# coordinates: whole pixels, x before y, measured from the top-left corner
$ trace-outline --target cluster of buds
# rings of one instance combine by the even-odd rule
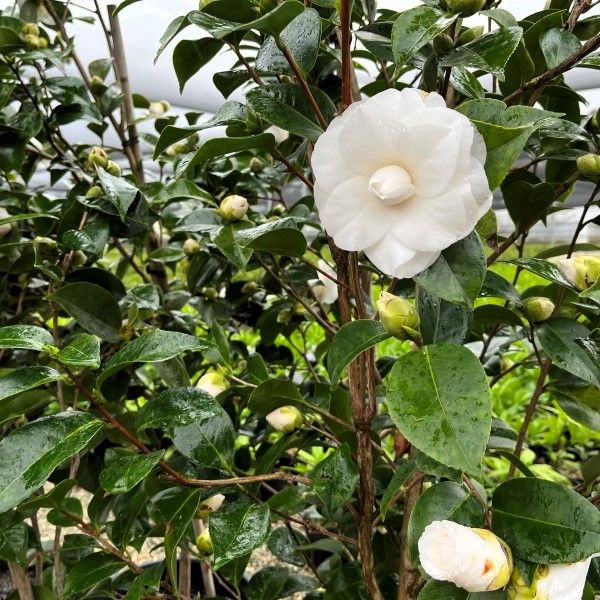
[[[419,331],[420,321],[418,313],[414,304],[404,299],[387,292],[381,292],[380,296],[377,302],[381,322],[388,333],[400,340],[417,340],[420,338]]]
[[[88,154],[87,162],[92,168],[97,166],[102,168],[115,177],[119,177],[121,174],[121,168],[116,162],[108,158],[107,152],[102,148],[97,146],[92,148]]]
[[[249,208],[249,203],[245,197],[238,195],[229,195],[222,200],[220,204],[219,211],[221,215],[226,221],[231,222],[239,221],[245,217]]]
[[[25,23],[21,29],[21,37],[25,43],[26,47],[30,50],[40,49],[44,49],[48,47],[48,40],[44,37],[40,35],[40,30],[37,24],[29,22],[30,23]]]
[[[592,255],[578,255],[571,258],[560,259],[558,262],[558,267],[567,280],[576,288],[581,291],[588,289],[597,283],[600,278],[600,256]]]
[[[294,406],[289,405],[277,408],[266,416],[266,419],[275,430],[284,433],[289,433],[295,430],[301,426],[303,420],[302,413]]]

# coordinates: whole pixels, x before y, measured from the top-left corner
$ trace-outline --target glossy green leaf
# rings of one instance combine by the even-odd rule
[[[530,226],[545,216],[548,209],[551,206],[555,199],[554,187],[548,183],[540,183],[534,185],[526,181],[520,180],[511,183],[505,187],[503,186],[503,196],[506,207],[515,225],[520,228],[525,228]]]
[[[499,486],[494,493],[492,506],[493,516],[493,529],[510,547],[515,557],[538,563],[547,564],[570,563],[582,560],[600,551],[600,521],[597,508],[577,493],[560,484],[539,479],[524,478],[511,480]]]
[[[298,549],[299,545],[304,545],[310,542],[308,538],[301,532],[297,530],[291,530],[284,526],[272,530],[268,540],[267,545],[271,553],[284,562],[300,567],[306,565],[306,561],[302,552]]]
[[[572,33],[563,29],[557,28],[553,28],[544,32],[540,37],[540,46],[547,64],[548,69],[552,69],[565,60],[577,52],[581,47],[581,43],[577,37]]]
[[[164,450],[143,455],[124,455],[107,464],[100,475],[99,481],[103,488],[110,493],[116,494],[128,492],[133,488],[152,471],[164,454]]]
[[[527,106],[514,106],[508,107],[502,101],[493,99],[471,100],[460,105],[458,110],[464,114],[471,120],[483,137],[487,148],[486,172],[491,189],[495,190],[501,183],[521,153],[527,141],[532,134],[543,125],[546,119],[561,115]]]
[[[259,505],[249,504],[240,508],[227,512],[219,511],[211,515],[209,519],[209,527],[214,550],[214,568],[217,570],[237,558],[248,554],[266,541],[270,528],[270,512],[268,507],[263,504]]]
[[[387,512],[395,500],[400,495],[401,491],[410,478],[416,471],[416,466],[413,460],[406,460],[398,466],[390,482],[383,493],[380,504],[380,511],[383,522],[385,520]]]
[[[13,513],[11,512],[0,515],[0,559],[4,561],[9,561],[27,567],[27,554],[29,543],[28,537],[29,535],[27,525],[25,521],[21,519],[19,513]]]
[[[426,44],[432,42],[434,38],[451,24],[455,18],[445,16],[442,12],[432,6],[419,6],[402,12],[395,21],[392,30],[392,48],[395,62],[398,68],[404,68],[418,51]]]
[[[301,13],[288,24],[279,36],[279,45],[284,47],[288,50],[296,64],[303,73],[308,73],[314,65],[317,59],[321,34],[321,20],[317,11],[310,8]],[[265,71],[283,74],[292,73],[291,68],[274,37],[269,37],[260,48],[256,58],[256,70]]]
[[[419,287],[417,305],[420,318],[420,330],[422,338],[424,344],[443,343],[451,343],[462,344],[468,334],[473,318],[472,310],[465,306],[449,302],[429,293],[426,289]]]
[[[84,368],[97,369],[100,365],[100,343],[97,337],[89,334],[79,334],[66,346],[60,350],[56,356],[57,360],[71,368]]]
[[[473,232],[471,234],[443,251],[435,263],[414,278],[417,283],[430,293],[444,300],[465,306],[470,308],[482,287],[486,271],[486,263],[485,254],[481,242],[477,233]]]
[[[563,286],[573,289],[573,287],[555,264],[546,260],[538,258],[520,258],[511,261],[523,268],[543,278]]]
[[[0,401],[57,380],[61,379],[61,373],[54,369],[49,367],[39,366],[21,367],[7,372],[0,375]]]
[[[97,168],[97,175],[99,183],[103,190],[107,198],[116,208],[121,219],[124,220],[126,214],[139,193],[139,189],[124,178],[114,176],[101,168]]]
[[[596,453],[584,462],[581,467],[582,474],[585,482],[588,485],[592,484],[600,475],[600,453]]]
[[[491,396],[486,375],[480,363],[473,353],[465,347],[452,345],[433,345],[405,355],[397,360],[387,379],[387,405],[393,421],[406,438],[421,451],[444,465],[475,474],[480,472],[480,462],[485,450],[491,427]]]
[[[119,559],[111,554],[93,553],[79,560],[66,574],[65,581],[64,597],[67,598],[75,596],[82,597],[83,593],[124,568],[124,563]]]
[[[582,347],[577,343],[577,339],[589,337],[589,332],[586,327],[575,321],[564,317],[555,317],[539,325],[536,330],[536,336],[539,344],[544,353],[558,366],[568,372],[592,384],[600,387],[600,368],[592,356]]]
[[[214,57],[220,51],[223,46],[223,42],[212,38],[202,38],[197,40],[183,40],[178,43],[173,52],[173,65],[178,79],[180,92],[182,92],[188,80],[193,76]]]
[[[204,351],[213,347],[213,343],[208,340],[182,333],[155,329],[130,342],[113,355],[98,378],[98,385],[118,371],[133,363],[159,362],[173,358],[188,351]]]
[[[318,585],[315,579],[311,576],[300,573],[296,573],[279,566],[268,566],[253,574],[249,582],[246,592],[248,600],[274,600],[289,597],[293,594],[314,590]]]
[[[282,406],[291,405],[300,406],[303,402],[297,385],[288,379],[270,379],[259,384],[251,393],[249,400],[248,408],[253,412],[261,416],[265,416],[277,408]]]
[[[484,514],[482,504],[462,486],[452,481],[443,481],[428,488],[418,499],[410,515],[408,534],[410,552],[413,562],[418,563],[419,559],[418,546],[418,541],[427,526],[434,521],[449,520],[470,527],[482,527],[484,523]]]
[[[157,53],[154,59],[154,64],[156,62],[164,50],[175,37],[185,28],[190,25],[190,22],[187,15],[181,15],[172,20],[163,34],[160,39]]]
[[[61,287],[48,297],[60,305],[69,315],[73,317],[82,328],[103,339],[113,342],[118,341],[122,322],[121,310],[114,297],[103,288],[95,284],[84,282],[74,282]]]
[[[302,257],[306,251],[307,245],[306,239],[300,230],[296,227],[293,219],[289,218],[263,224],[253,228],[247,228],[237,231],[235,238],[248,248],[273,254],[278,255],[298,257]]]
[[[82,450],[103,427],[102,422],[86,413],[72,411],[41,418],[17,429],[0,441],[0,513],[8,510],[27,498],[44,483],[57,466],[71,456]]]
[[[54,342],[51,333],[40,327],[28,325],[13,325],[0,328],[0,348],[15,348],[41,351],[46,346],[52,346]]]
[[[188,425],[174,427],[173,442],[178,451],[200,466],[220,468],[228,471],[233,458],[235,446],[235,430],[229,415],[217,404],[215,408],[217,415],[196,420]]]
[[[503,27],[476,39],[453,50],[441,59],[440,66],[445,67],[467,67],[481,70],[492,74],[501,80],[504,80],[504,69],[509,59],[516,49],[523,35],[522,27]]]
[[[332,514],[342,507],[351,498],[359,479],[358,471],[353,461],[348,444],[343,444],[315,466],[310,476],[313,489],[325,505],[328,511]]]
[[[238,234],[243,230],[253,227],[249,221],[239,221],[241,222],[228,223],[219,227],[210,233],[210,239],[230,262],[240,270],[244,270],[252,255],[252,250],[246,247],[244,243],[237,238]]]
[[[360,354],[383,340],[387,339],[391,336],[380,322],[369,319],[353,321],[344,325],[336,332],[327,356],[327,365],[332,386],[337,385],[344,369]]]

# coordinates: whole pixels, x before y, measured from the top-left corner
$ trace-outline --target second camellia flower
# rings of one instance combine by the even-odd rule
[[[428,95],[414,89],[397,90],[391,89],[350,106],[345,113],[335,119],[316,143],[311,163],[315,176],[315,200],[323,226],[339,248],[350,251],[363,251],[376,267],[388,275],[400,278],[412,277],[431,265],[444,249],[469,234],[491,205],[492,196],[484,169],[486,149],[482,138],[465,116],[448,108],[440,95],[433,93]]]

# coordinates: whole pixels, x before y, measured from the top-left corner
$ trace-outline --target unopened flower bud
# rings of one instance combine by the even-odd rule
[[[209,558],[213,553],[213,546],[211,538],[208,529],[206,529],[196,537],[196,545],[200,558],[205,559]]]
[[[195,255],[200,252],[200,244],[195,238],[189,238],[184,241],[183,246],[183,250],[186,256],[190,257]]]
[[[5,223],[0,225],[0,238],[3,238],[11,232],[13,227],[11,223]],[[0,206],[0,219],[4,219],[10,217],[10,215],[6,209]]]
[[[212,496],[201,501],[196,512],[196,518],[204,519],[208,517],[210,513],[217,511],[221,507],[226,497],[222,494],[217,494]]]
[[[228,388],[228,385],[223,375],[217,372],[210,372],[201,377],[196,384],[196,387],[216,397],[222,392]]]
[[[561,259],[558,263],[558,267],[568,281],[580,291],[586,290],[594,285],[600,277],[600,256],[590,255],[578,255],[568,259]]]
[[[511,576],[513,565],[511,552],[507,545],[489,530],[470,528],[448,520],[433,522],[426,527],[418,542],[420,562],[426,573],[436,580],[449,581],[469,592],[482,592],[498,590],[506,586]]]
[[[159,117],[164,115],[170,108],[170,104],[166,101],[161,101],[151,102],[149,105],[149,111],[152,116]]]
[[[483,25],[469,28],[462,33],[460,35],[457,41],[457,45],[463,45],[473,41],[483,35],[484,29]]]
[[[289,323],[292,317],[292,310],[288,308],[287,308],[280,310],[277,316],[277,323],[281,324],[285,324]]]
[[[253,157],[250,161],[249,166],[250,170],[254,173],[258,174],[262,172],[264,169],[264,165],[263,161],[259,158],[257,157]]]
[[[105,168],[108,173],[116,177],[122,176],[121,175],[121,168],[116,162],[112,160],[108,160]]]
[[[589,178],[597,178],[600,174],[600,155],[596,154],[587,154],[578,158],[577,159],[576,163],[579,171],[582,176]]]
[[[32,240],[33,245],[39,248],[40,250],[51,251],[57,248],[58,245],[56,240],[47,237],[37,236]]]
[[[447,11],[453,14],[457,14],[464,18],[472,15],[483,9],[487,0],[443,0],[442,5]]]
[[[100,76],[96,75],[95,75],[91,78],[90,83],[92,87],[97,87],[102,86],[104,85],[104,81]]]
[[[442,33],[436,36],[433,41],[433,45],[435,52],[437,56],[442,56],[448,53],[454,46],[454,41],[448,34]]]
[[[87,261],[87,256],[83,251],[79,250],[78,250],[73,253],[73,257],[71,263],[73,267],[78,267],[84,265]]]
[[[289,433],[301,426],[303,418],[302,417],[302,413],[295,407],[290,405],[277,408],[266,416],[266,418],[270,425],[277,431],[285,433]]]
[[[535,322],[541,322],[546,320],[552,316],[556,305],[550,300],[544,297],[531,297],[524,300],[523,305],[523,312],[530,321]]]
[[[249,208],[248,201],[243,197],[239,195],[229,195],[220,203],[220,213],[225,220],[232,222],[242,220],[247,213]]]
[[[419,330],[420,321],[418,313],[414,305],[410,302],[387,292],[381,292],[377,304],[380,315],[381,322],[387,331],[395,337],[402,340],[419,338]]]
[[[206,287],[201,290],[202,294],[208,299],[211,300],[215,300],[219,298],[219,293],[217,289],[209,286],[210,287]]]
[[[91,198],[98,198],[104,195],[104,193],[101,187],[97,185],[95,185],[90,187],[86,194],[86,197]]]
[[[37,24],[32,22],[28,22],[23,25],[21,29],[21,34],[22,36],[31,35],[39,36],[40,32],[40,30]]]
[[[254,281],[247,281],[243,286],[241,290],[243,294],[252,294],[256,292],[259,288],[259,285]]]
[[[97,147],[93,147],[90,151],[88,155],[88,160],[91,164],[102,167],[102,168],[106,168],[108,163],[108,156],[104,149]]]
[[[39,36],[38,39],[37,48],[40,49],[44,49],[48,48],[48,41],[45,37]]]
[[[27,48],[31,50],[36,49],[38,48],[40,40],[40,36],[33,34],[27,34],[23,36],[23,41],[24,41]]]

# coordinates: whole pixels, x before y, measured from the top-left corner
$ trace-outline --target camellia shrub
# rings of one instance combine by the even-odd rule
[[[231,69],[212,78],[225,101],[210,119],[193,110],[178,118],[165,100],[144,98],[131,90],[118,13],[135,10],[143,27],[144,0],[83,9],[60,0],[25,0],[0,14],[1,81],[0,212],[1,325],[0,330],[0,556],[12,578],[12,598],[24,600],[246,598],[449,600],[592,600],[600,590],[599,446],[600,436],[600,247],[579,240],[598,226],[600,117],[582,112],[582,99],[565,77],[572,68],[600,66],[600,19],[587,15],[590,0],[549,0],[544,9],[518,21],[495,0],[425,0],[415,8],[379,9],[375,0],[202,0],[199,9],[174,18],[157,45],[157,56],[170,51],[181,88],[220,52],[231,57]],[[565,245],[529,244],[528,233],[555,212],[567,210],[574,187],[588,191]],[[68,29],[74,18],[84,18],[106,34],[106,56],[84,65]],[[513,233],[498,234],[492,194],[508,209]],[[96,144],[80,144],[65,128],[74,123],[87,126]]]

